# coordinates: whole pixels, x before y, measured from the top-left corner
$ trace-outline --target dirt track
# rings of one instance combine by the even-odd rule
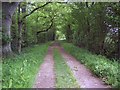
[[[44,63],[41,65],[40,70],[38,73],[37,77],[36,78],[35,83],[33,87],[34,88],[54,88],[55,86],[55,77],[54,68],[53,53],[53,49],[54,48],[50,47],[48,48],[48,52],[44,60]]]
[[[71,69],[77,81],[81,88],[109,88],[111,87],[107,85],[106,86],[104,82],[91,73],[89,69],[88,69],[74,58],[74,57],[64,51],[64,49],[57,43],[55,43],[49,47],[48,52],[44,60],[44,63],[41,65],[40,70],[38,73],[37,77],[36,78],[35,84],[34,84],[33,88],[55,88],[55,76],[54,67],[53,52],[54,48],[57,48],[60,52],[62,56],[65,60],[67,64]]]

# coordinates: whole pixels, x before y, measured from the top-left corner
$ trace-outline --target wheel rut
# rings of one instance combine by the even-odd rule
[[[66,52],[64,50],[62,47],[58,46],[58,48],[62,56],[65,60],[67,64],[71,69],[77,81],[81,88],[111,88],[111,86],[107,85],[103,82],[102,81],[102,80],[97,77],[96,76],[92,74],[93,73],[82,64],[78,61],[72,56]]]
[[[65,60],[66,63],[70,68],[73,74],[77,81],[80,86],[80,88],[111,88],[111,86],[107,85],[100,79],[94,75],[93,76],[92,72],[88,69],[82,64],[78,61],[72,56],[66,52],[65,51],[58,43],[54,43],[50,46],[49,46],[47,55],[46,56],[44,59],[44,61],[42,65],[41,64],[40,69],[36,77],[35,84],[34,83],[33,88],[55,88],[56,82],[55,77],[56,79],[55,75],[54,66],[53,51],[56,47],[57,48],[62,56]]]
[[[33,86],[33,88],[55,88],[55,79],[54,66],[53,53],[53,49],[51,46],[48,48],[48,52],[45,58],[44,57],[44,62],[43,63],[40,67],[40,69],[38,73],[36,78],[35,83]]]

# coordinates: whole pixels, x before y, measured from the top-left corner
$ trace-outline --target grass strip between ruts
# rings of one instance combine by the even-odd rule
[[[54,57],[55,65],[56,79],[56,88],[79,88],[80,87],[77,82],[74,76],[73,75],[73,74],[70,68],[68,67],[63,58],[59,52],[58,49],[55,49],[54,52]]]

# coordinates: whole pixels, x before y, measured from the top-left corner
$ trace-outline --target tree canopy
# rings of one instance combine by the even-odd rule
[[[7,17],[7,18],[3,18],[3,22],[4,20],[9,20],[9,17],[7,15],[6,13],[8,12],[7,9],[11,11],[10,13],[12,17],[11,21],[13,25],[9,25],[11,24],[7,22],[9,26],[5,26],[6,27],[9,27],[9,31],[7,28],[5,32],[4,26],[3,27],[3,46],[7,46],[8,42],[10,44],[11,42],[12,46],[8,45],[9,48],[13,48],[10,51],[6,49],[6,52],[17,51],[20,53],[22,48],[31,45],[31,44],[42,43],[53,40],[58,40],[56,39],[64,40],[76,44],[77,46],[86,48],[91,51],[98,54],[107,55],[105,56],[115,58],[119,58],[119,47],[120,47],[119,43],[120,37],[119,38],[120,17],[120,4],[116,2],[103,3],[97,2],[69,2],[65,3],[59,2],[48,2],[44,3],[28,2],[24,2],[18,3],[20,4],[14,2],[12,3],[7,2],[2,4],[3,8],[3,17]],[[15,8],[13,9],[11,10],[11,8]],[[14,15],[12,15],[13,13],[14,11]],[[4,48],[3,51],[5,51]],[[10,33],[6,32],[7,31]]]

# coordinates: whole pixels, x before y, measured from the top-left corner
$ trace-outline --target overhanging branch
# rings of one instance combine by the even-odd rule
[[[53,20],[54,18],[51,19],[51,24],[47,29],[40,31],[37,32],[36,35],[40,34],[40,33],[49,31],[49,28],[50,30],[53,25]]]
[[[33,13],[37,10],[49,4],[50,3],[52,2],[47,2],[47,3],[34,9],[28,14],[27,14],[24,16],[23,17],[21,20],[22,23],[24,19]]]

